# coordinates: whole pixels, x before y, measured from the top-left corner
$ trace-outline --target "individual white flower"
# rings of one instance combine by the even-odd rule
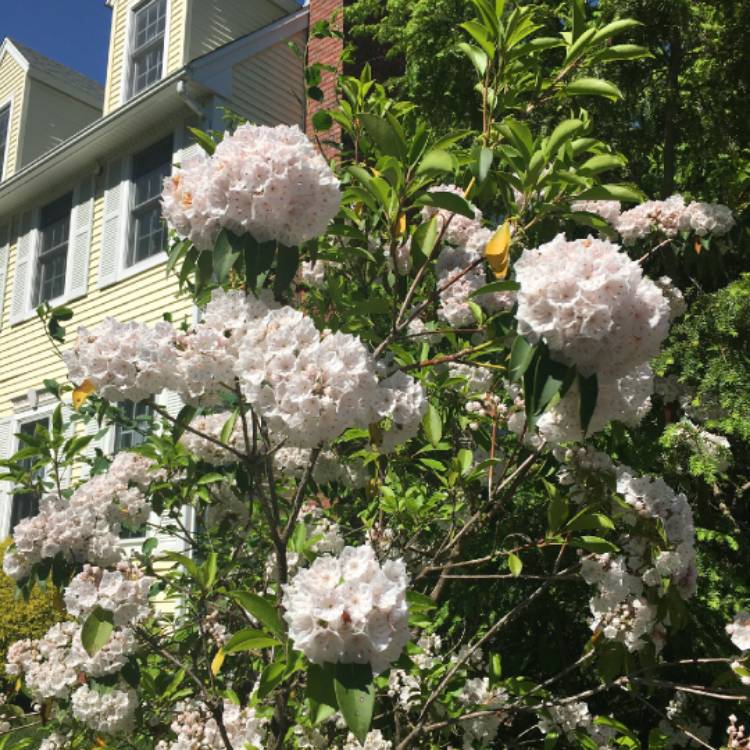
[[[325,160],[298,126],[281,125],[270,127],[245,124],[223,138],[212,156],[200,156],[183,165],[165,180],[162,204],[164,217],[180,236],[189,238],[196,247],[203,250],[212,249],[220,230],[227,229],[238,235],[251,234],[257,242],[277,241],[288,246],[297,246],[323,233],[338,211],[341,198],[338,181]]]
[[[583,702],[569,702],[550,706],[545,709],[547,715],[540,718],[539,728],[542,733],[546,734],[553,730],[565,735],[571,741],[575,739],[575,733],[578,728],[588,728],[592,721],[587,704]]]
[[[616,226],[618,220],[621,212],[621,205],[619,201],[603,200],[582,200],[571,203],[571,209],[576,212],[584,212],[596,214],[613,226]]]
[[[389,420],[391,426],[383,433],[380,449],[385,453],[392,453],[397,446],[406,442],[412,438],[418,433],[422,420],[426,413],[429,405],[424,390],[419,382],[402,372],[398,371],[379,383],[381,400],[377,408],[378,416]]]
[[[133,690],[114,689],[108,690],[92,688],[85,683],[72,694],[71,705],[73,716],[94,731],[108,735],[121,735],[131,731],[135,725],[135,715],[138,705],[137,695]]]
[[[389,750],[393,747],[392,743],[384,738],[381,731],[376,729],[369,732],[366,737],[364,744],[361,744],[353,734],[349,733],[342,750]]]
[[[526,250],[515,264],[516,278],[522,288],[518,293],[518,332],[534,343],[544,338],[554,358],[565,364],[575,365],[583,375],[597,374],[610,378],[622,377],[657,354],[669,328],[669,305],[658,287],[642,273],[642,269],[613,243],[593,238],[569,241],[561,233],[554,240],[533,250]]]
[[[217,466],[221,466],[236,463],[238,459],[236,455],[226,448],[214,441],[220,441],[222,430],[232,415],[228,412],[222,412],[214,414],[198,416],[191,421],[190,426],[194,431],[185,431],[180,439],[180,443],[184,445],[189,451],[202,461]],[[241,418],[237,418],[226,443],[236,451],[247,453],[244,437],[244,426]]]
[[[380,673],[398,658],[409,638],[408,615],[405,593],[408,579],[402,560],[390,560],[380,566],[371,547],[366,545],[360,547],[345,547],[338,557],[326,555],[317,558],[310,567],[297,573],[290,584],[284,586],[283,604],[291,638],[295,647],[316,663],[370,663],[374,673]]]
[[[691,202],[685,209],[680,218],[679,227],[681,231],[690,231],[702,237],[707,235],[722,236],[728,233],[735,226],[735,221],[731,211],[727,206],[720,204],[714,204],[698,202]]]
[[[726,632],[729,634],[733,644],[742,651],[750,651],[750,612],[743,610],[736,614],[732,622],[726,626]]]

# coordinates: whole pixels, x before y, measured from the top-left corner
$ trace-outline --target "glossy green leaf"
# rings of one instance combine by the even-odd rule
[[[549,155],[554,156],[557,152],[559,148],[570,140],[574,134],[578,132],[585,124],[579,119],[567,119],[557,125],[547,140],[546,148]]]
[[[614,101],[622,98],[622,94],[617,86],[612,82],[596,78],[583,77],[573,81],[565,87],[564,92],[569,96],[600,96]]]
[[[517,577],[521,574],[523,567],[523,563],[520,557],[519,557],[514,553],[508,553],[508,563],[511,574],[515,577]]]
[[[318,724],[335,714],[338,709],[338,704],[334,684],[334,664],[319,665],[310,663],[307,669],[306,692],[310,714],[310,718],[313,724]]]
[[[234,591],[231,595],[234,600],[249,613],[264,625],[271,632],[281,639],[285,639],[285,634],[282,622],[276,607],[270,600],[249,592],[240,592]]]
[[[287,664],[283,661],[278,661],[267,666],[261,673],[257,696],[261,699],[265,698],[270,692],[283,682]]]
[[[281,645],[279,641],[268,636],[265,632],[251,628],[244,628],[233,635],[229,641],[223,647],[225,653],[228,654],[245,651],[251,651]]]
[[[471,207],[466,199],[452,192],[435,191],[423,194],[415,202],[415,206],[430,206],[465,216],[474,219],[474,211]]]
[[[348,728],[360,742],[364,743],[371,726],[375,699],[375,691],[372,672],[370,664],[339,663],[335,664],[334,681],[335,693],[338,705]]]
[[[369,113],[363,113],[358,116],[367,136],[377,147],[381,153],[392,156],[402,161],[406,159],[407,153],[406,143],[388,119]]]
[[[431,257],[434,251],[439,235],[439,229],[438,222],[436,217],[432,217],[429,221],[422,224],[417,228],[412,237],[412,245],[427,258]]]
[[[420,162],[416,172],[417,174],[434,173],[453,173],[456,167],[456,163],[454,158],[449,152],[439,149],[435,149],[426,153]]]
[[[88,655],[94,657],[109,640],[114,628],[113,617],[112,613],[98,606],[93,609],[84,622],[81,631],[81,641]]]
[[[433,404],[430,403],[427,412],[422,421],[423,428],[428,439],[433,446],[437,446],[441,439],[442,435],[442,420],[439,413]]]
[[[586,377],[578,375],[579,397],[579,413],[581,428],[585,436],[596,408],[598,397],[598,379],[595,372],[590,376]]]

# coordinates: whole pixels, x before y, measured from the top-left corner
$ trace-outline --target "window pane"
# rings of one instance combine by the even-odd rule
[[[134,48],[137,50],[147,44],[164,35],[165,31],[166,13],[166,0],[156,0],[147,4],[136,12],[136,31]]]
[[[140,8],[135,13],[135,18],[131,65],[131,95],[136,95],[161,78],[163,64],[166,23],[166,0],[153,0]]]
[[[11,532],[19,522],[25,518],[31,517],[37,515],[39,511],[39,494],[34,492],[18,492],[13,494],[11,512]],[[26,422],[20,425],[19,432],[28,435],[34,435],[37,427],[39,426],[49,430],[49,419],[47,417]],[[33,460],[30,458],[22,460],[21,464],[26,470],[30,469],[33,464]],[[43,477],[44,471],[36,471],[33,478],[39,479]],[[18,448],[23,446],[19,439]]]
[[[164,179],[171,173],[172,151],[172,141],[171,136],[135,156],[133,164],[133,175],[135,191],[133,212],[131,216],[132,224],[131,246],[129,256],[129,266],[161,252],[166,246],[167,233],[162,220],[160,198]]]
[[[142,91],[152,84],[159,80],[161,76],[163,61],[163,47],[159,46],[133,57],[134,72],[133,77],[133,95]]]
[[[37,262],[34,301],[35,305],[51,300],[64,294],[70,222],[72,207],[72,193],[68,193],[59,199],[45,206],[41,211],[40,224],[41,241]]]
[[[0,111],[0,178],[2,178],[5,156],[5,151],[8,133],[10,110],[8,106]]]
[[[63,295],[65,291],[65,286],[67,259],[67,243],[62,249],[52,254],[40,256],[37,271],[38,276],[37,291],[35,305],[54,299]]]

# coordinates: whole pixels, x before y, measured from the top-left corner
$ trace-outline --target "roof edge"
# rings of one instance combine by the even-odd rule
[[[9,37],[5,37],[0,47],[0,62],[7,51],[23,69],[25,72],[29,72],[30,64],[27,59],[20,51]]]

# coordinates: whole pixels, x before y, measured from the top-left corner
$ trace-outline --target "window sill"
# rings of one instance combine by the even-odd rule
[[[116,279],[106,284],[101,285],[97,288],[102,289],[114,286],[134,276],[163,264],[167,262],[168,258],[168,254],[164,251],[157,254],[126,268],[121,269]]]
[[[46,304],[42,302],[37,305],[33,306],[20,317],[10,319],[10,326],[16,326],[26,323],[33,319],[37,319],[36,309],[39,305]],[[76,299],[80,298],[81,295],[74,297],[68,294],[65,294],[45,302],[52,308],[63,306]]]

